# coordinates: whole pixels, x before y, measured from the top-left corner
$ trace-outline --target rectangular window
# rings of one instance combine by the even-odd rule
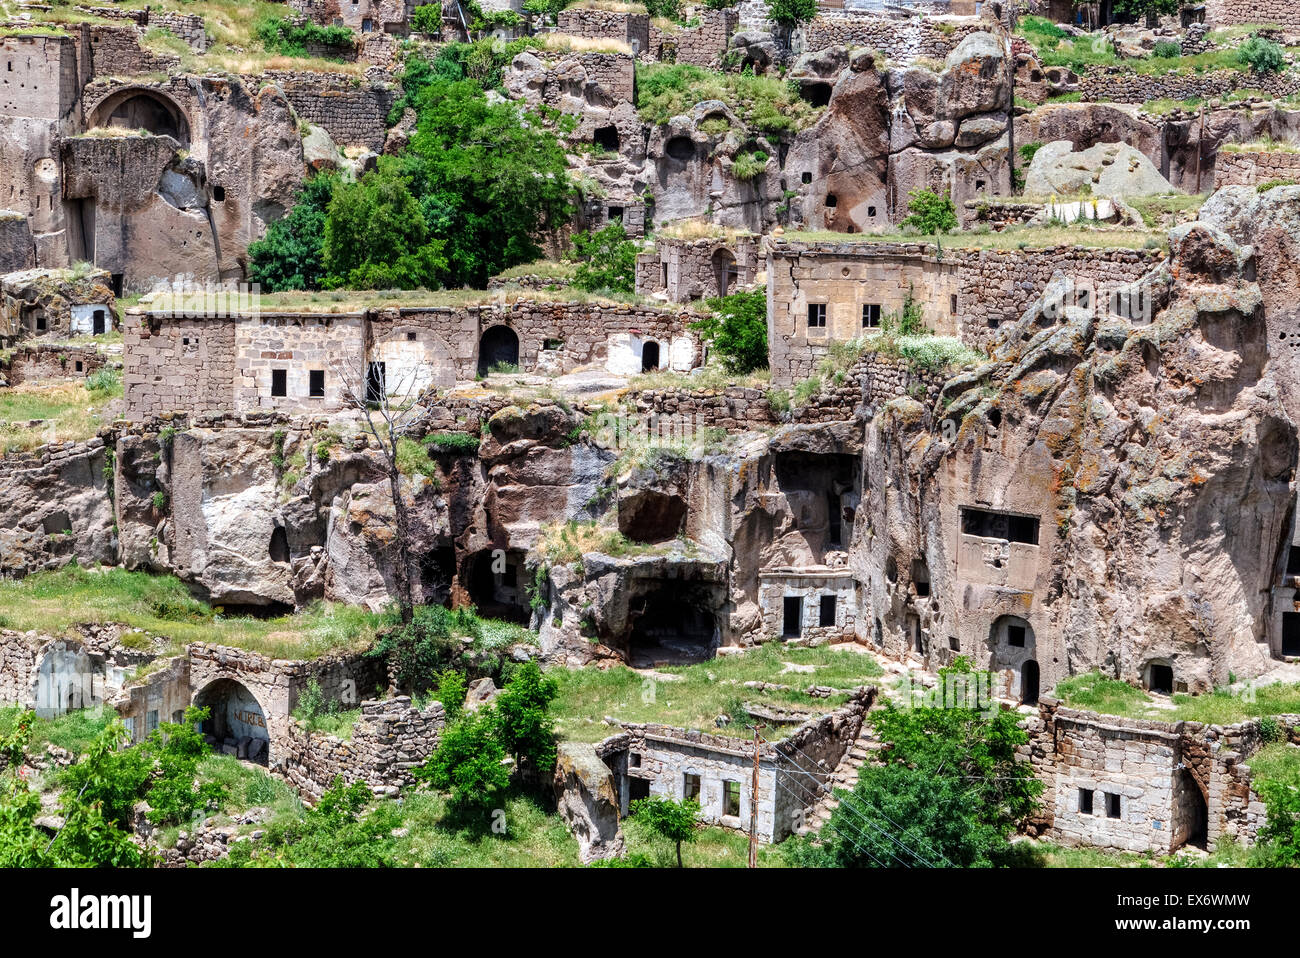
[[[157,729],[159,724],[159,714],[158,710],[149,710],[146,715],[146,735]]]
[[[283,397],[287,396],[287,371],[282,369],[277,369],[271,371],[271,397]]]
[[[1286,575],[1290,576],[1300,576],[1300,547],[1292,546],[1289,551]]]
[[[695,800],[698,801],[701,793],[701,777],[697,774],[686,773],[684,776],[683,789],[683,801]]]
[[[1010,646],[1023,648],[1025,646],[1026,632],[1024,626],[1007,625],[1007,641]]]
[[[325,372],[322,370],[309,370],[309,396],[313,398],[323,398],[325,395]]]
[[[1039,540],[1039,519],[1034,517],[994,512],[975,508],[961,507],[962,533],[989,538],[998,538],[1016,542],[1037,545]]]
[[[878,304],[864,304],[862,308],[862,328],[867,329],[878,329],[881,324],[881,306]]]
[[[724,781],[723,804],[723,816],[740,817],[740,799],[741,783],[737,781]]]
[[[1080,814],[1093,815],[1093,798],[1094,794],[1093,790],[1081,788],[1078,791],[1078,801]]]
[[[836,615],[837,597],[834,595],[824,595],[820,597],[819,624],[822,627],[833,627],[836,623]]]
[[[808,328],[826,328],[826,303],[810,303],[807,308],[808,324]]]
[[[1121,818],[1121,795],[1113,793],[1105,793],[1106,801],[1106,813],[1108,818],[1117,819]]]
[[[642,756],[637,753],[629,753],[628,760],[628,764],[630,768],[640,768]]]
[[[952,315],[956,315],[958,311],[958,298],[957,294],[950,294],[950,312]]]

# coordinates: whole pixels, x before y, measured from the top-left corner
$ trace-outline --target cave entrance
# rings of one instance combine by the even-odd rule
[[[199,731],[208,738],[215,751],[262,764],[267,766],[269,755],[269,734],[265,714],[256,697],[240,682],[226,677],[214,681],[201,690],[194,699],[194,706],[209,708],[211,714],[200,725]]]
[[[832,93],[832,84],[825,82],[814,82],[801,85],[800,94],[803,99],[813,107],[823,107],[829,104]]]
[[[444,604],[450,596],[452,580],[455,567],[455,550],[450,547],[438,547],[419,556],[419,570],[423,599],[426,604]]]
[[[712,255],[712,264],[718,295],[723,296],[729,295],[738,282],[739,274],[734,255],[728,249],[719,249]]]
[[[290,551],[284,527],[277,526],[272,532],[269,547],[269,559],[274,562],[290,562]]]
[[[479,376],[484,376],[491,372],[514,371],[519,365],[519,340],[517,334],[507,326],[498,325],[490,328],[483,334],[480,344],[478,370]]]
[[[466,589],[480,615],[490,618],[502,619],[520,624],[527,624],[531,618],[525,578],[525,552],[517,550],[489,549],[476,554],[472,560],[466,582]]]
[[[1168,695],[1173,693],[1174,685],[1174,679],[1172,666],[1167,664],[1153,663],[1148,666],[1147,677],[1147,691]]]
[[[604,151],[618,153],[620,146],[620,141],[618,131],[614,125],[597,128],[594,133],[594,143]]]
[[[629,611],[631,625],[628,641],[628,664],[635,668],[644,668],[690,664],[706,660],[713,656],[715,648],[715,624],[711,613],[682,599],[680,584],[674,583],[632,600]]]

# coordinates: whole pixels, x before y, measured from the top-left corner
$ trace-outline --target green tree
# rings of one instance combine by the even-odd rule
[[[499,741],[505,751],[514,756],[518,765],[528,764],[541,774],[554,770],[556,758],[554,721],[549,714],[549,708],[559,691],[555,680],[544,676],[535,662],[529,661],[514,669],[495,703]]]
[[[398,161],[432,235],[442,240],[445,265],[441,272],[445,286],[484,286],[489,276],[511,266],[536,259],[541,253],[535,237],[567,220],[572,215],[572,189],[564,150],[553,133],[515,103],[489,103],[478,83],[470,80],[454,82],[434,76],[414,93],[412,103],[420,118],[408,150]]]
[[[328,276],[327,285],[371,289],[437,288],[439,272],[447,266],[442,253],[444,241],[431,237],[422,206],[414,197],[396,159],[384,156],[376,169],[357,182],[336,187],[327,214],[322,251]]]
[[[269,292],[320,288],[325,275],[323,245],[326,212],[338,181],[337,174],[327,172],[316,175],[304,183],[291,210],[284,216],[270,224],[264,238],[248,244],[250,280]]]
[[[913,228],[924,235],[939,235],[951,232],[959,226],[954,205],[950,193],[946,191],[941,195],[927,189],[917,189],[909,193],[909,216],[903,219],[900,226]]]
[[[428,34],[439,34],[441,30],[442,8],[440,3],[427,3],[415,8],[411,16],[410,25],[413,32]]]
[[[589,291],[607,290],[617,292],[630,293],[634,290],[637,244],[629,239],[622,223],[616,220],[594,234],[586,231],[575,234],[573,240],[580,263],[575,273],[574,286]]]
[[[806,862],[843,867],[894,865],[937,867],[987,867],[1009,863],[1013,850],[1007,839],[1034,810],[1043,787],[1029,763],[1017,759],[1016,750],[1029,741],[1016,713],[998,708],[991,716],[978,702],[954,707],[888,707],[873,715],[877,734],[888,746],[884,764],[864,767],[855,787],[836,808],[818,846],[804,846]],[[952,667],[940,670],[944,688],[977,688],[978,677],[960,657]]]
[[[711,311],[710,315],[693,323],[692,326],[721,358],[725,368],[734,373],[746,373],[768,366],[766,299],[765,290],[732,294],[707,300],[706,304]]]
[[[451,794],[452,803],[462,808],[488,808],[509,784],[509,774],[505,764],[506,752],[497,737],[497,718],[491,707],[482,707],[476,711],[465,714],[444,728],[437,749],[426,764],[413,772],[416,779]]]
[[[792,28],[801,23],[810,21],[817,16],[818,8],[817,0],[767,0],[768,17],[774,22],[784,27]]]
[[[387,659],[399,688],[418,693],[436,687],[440,681],[439,674],[459,659],[462,649],[457,637],[463,635],[477,637],[482,633],[478,617],[472,608],[449,609],[434,604],[412,608],[410,623],[390,628],[380,636],[368,655]]]
[[[1113,7],[1116,12],[1144,18],[1150,21],[1160,16],[1177,14],[1186,0],[1115,0]],[[1081,0],[1075,0],[1077,5]]]
[[[698,801],[693,799],[679,802],[663,797],[651,797],[633,802],[629,808],[634,820],[643,825],[657,835],[675,844],[677,863],[678,868],[683,867],[682,844],[694,842],[697,833],[696,828],[700,807]]]
[[[439,674],[437,682],[437,690],[438,700],[443,706],[448,720],[453,721],[460,716],[463,710],[467,691],[467,680],[464,672],[454,669],[446,669]]]

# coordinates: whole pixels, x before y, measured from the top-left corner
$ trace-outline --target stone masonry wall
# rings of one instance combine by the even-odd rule
[[[650,49],[650,17],[643,13],[631,13],[580,7],[570,7],[557,14],[557,29],[559,33],[597,39],[605,39],[628,43],[632,48],[635,55]]]
[[[1293,0],[1206,0],[1206,10],[1205,21],[1208,26],[1221,27],[1237,24],[1273,24],[1286,28],[1300,30],[1300,5],[1295,4]]]
[[[779,418],[772,409],[763,390],[747,387],[732,386],[719,390],[649,390],[636,393],[631,397],[631,403],[639,417],[656,416],[668,422],[674,431],[692,425],[697,429],[722,428],[732,432],[771,426],[779,422]]]
[[[1257,151],[1241,152],[1222,150],[1218,152],[1215,164],[1215,190],[1228,186],[1254,186],[1278,180],[1292,180],[1300,183],[1300,153],[1265,152]]]
[[[362,145],[375,152],[382,152],[387,133],[386,118],[398,95],[398,90],[385,84],[373,83],[354,84],[349,78],[326,74],[269,71],[261,78],[266,81],[278,82],[300,118],[325,129],[339,146]]]
[[[649,54],[658,61],[684,63],[711,69],[719,69],[730,38],[739,27],[739,15],[735,9],[714,10],[707,8],[698,8],[700,24],[694,27],[678,27],[668,30],[662,29],[652,21],[649,28]]]
[[[802,423],[844,421],[852,418],[865,406],[864,412],[899,397],[910,396],[932,407],[944,384],[955,371],[947,368],[930,370],[917,368],[904,359],[880,353],[867,352],[851,366],[840,384],[824,383],[822,390],[805,404],[792,409],[791,421]]]
[[[408,696],[398,696],[391,701],[364,701],[350,740],[308,731],[297,721],[290,721],[284,775],[307,803],[315,803],[339,775],[348,783],[363,782],[378,796],[395,795],[403,788],[415,784],[412,770],[424,764],[437,745],[447,719],[442,703],[433,701],[421,711],[414,708]]]
[[[1275,97],[1285,97],[1300,92],[1300,78],[1293,71],[1275,74],[1244,73],[1236,70],[1221,70],[1204,73],[1139,74],[1123,67],[1094,67],[1086,71],[1079,79],[1078,90],[1084,102],[1110,102],[1136,104],[1158,99],[1185,100],[1197,97],[1205,99],[1220,97],[1242,88],[1261,89]]]
[[[105,366],[105,357],[97,348],[63,345],[30,344],[18,347],[7,362],[0,362],[0,368],[11,386],[26,381],[60,379],[80,379],[88,376]]]
[[[0,703],[25,703],[29,698],[33,673],[40,644],[34,633],[22,633],[0,629]]]
[[[968,35],[988,28],[987,22],[972,19],[968,22],[938,21],[921,18],[895,18],[863,15],[844,10],[837,15],[820,14],[805,27],[805,50],[816,51],[834,45],[871,48],[893,61],[906,64],[921,58],[943,60]]]

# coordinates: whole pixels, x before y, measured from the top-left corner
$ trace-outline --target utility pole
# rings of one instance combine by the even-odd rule
[[[751,795],[748,860],[748,868],[756,868],[757,848],[757,831],[759,772],[760,740],[757,725],[753,726],[754,734],[754,750]]]

